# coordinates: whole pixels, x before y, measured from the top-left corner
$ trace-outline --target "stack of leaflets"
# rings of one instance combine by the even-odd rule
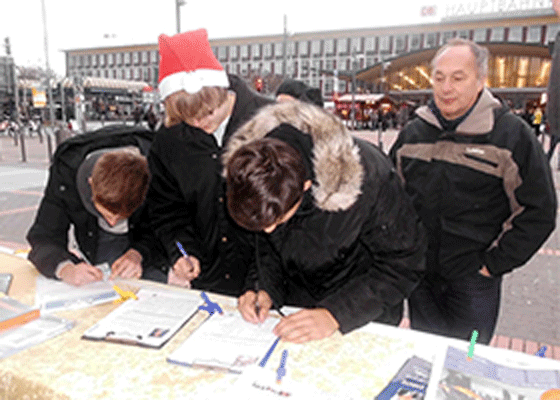
[[[35,319],[39,318],[40,314],[39,310],[37,308],[33,308],[7,296],[0,297],[0,332],[13,327],[25,324]]]
[[[432,365],[430,362],[416,356],[409,358],[391,381],[375,399],[376,400],[409,399],[420,400],[424,399],[430,377]]]

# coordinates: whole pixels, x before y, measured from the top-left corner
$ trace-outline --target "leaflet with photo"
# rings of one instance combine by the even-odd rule
[[[155,348],[160,348],[187,322],[203,303],[201,297],[194,292],[169,290],[163,289],[141,288],[136,295],[138,299],[129,299],[108,315],[86,331],[82,337],[86,339],[111,341]]]
[[[479,399],[491,398],[525,400],[551,399],[560,398],[560,362],[539,357],[502,349],[495,349],[479,346],[469,361],[466,351],[451,346],[436,357],[426,397],[427,400],[453,400],[466,398]]]

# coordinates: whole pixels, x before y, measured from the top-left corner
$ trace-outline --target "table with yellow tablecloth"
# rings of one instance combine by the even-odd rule
[[[41,344],[25,350],[0,361],[0,399],[181,399],[200,399],[207,390],[221,390],[227,392],[228,383],[236,379],[234,375],[174,365],[166,361],[167,356],[181,344],[207,317],[208,313],[200,311],[160,350],[122,344],[84,340],[80,336],[90,327],[118,306],[111,303],[83,309],[59,312],[55,315],[77,322],[74,328]],[[437,343],[437,337],[373,323],[368,329],[355,331],[344,336],[337,332],[329,338],[301,345],[280,342],[268,362],[277,367],[283,349],[288,349],[290,356],[286,366],[291,378],[328,393],[338,393],[356,399],[373,399],[391,379],[406,359],[414,354],[430,358]],[[28,261],[18,257],[0,254],[0,272],[9,272],[15,275],[8,295],[27,304],[34,304],[37,272]],[[166,287],[170,290],[187,290],[147,281],[126,281],[131,287],[152,286]],[[209,293],[213,301],[217,301],[224,307],[235,307],[236,299]]]

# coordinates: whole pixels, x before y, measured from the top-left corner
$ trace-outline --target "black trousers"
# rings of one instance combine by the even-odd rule
[[[477,343],[488,344],[492,338],[498,316],[501,292],[501,277],[488,278],[477,272],[470,275],[455,279],[446,279],[437,274],[427,274],[410,296],[409,303],[411,327],[418,330],[466,340],[470,340],[473,330],[477,330],[479,334]]]

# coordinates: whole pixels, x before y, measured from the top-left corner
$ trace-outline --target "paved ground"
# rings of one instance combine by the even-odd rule
[[[504,280],[501,310],[496,334],[532,340],[560,346],[560,234],[557,228],[540,251],[523,267],[506,276]],[[37,137],[25,140],[27,162],[21,162],[21,146],[15,146],[12,138],[0,136],[0,249],[5,251],[24,250],[28,248],[25,239],[25,235],[34,218],[46,181],[49,162],[47,141],[40,143]],[[382,135],[383,148],[388,151],[396,136],[395,130],[390,130]],[[361,131],[356,135],[377,143],[379,132]],[[560,173],[556,167],[557,160],[555,155],[552,162],[557,191],[560,185]]]

